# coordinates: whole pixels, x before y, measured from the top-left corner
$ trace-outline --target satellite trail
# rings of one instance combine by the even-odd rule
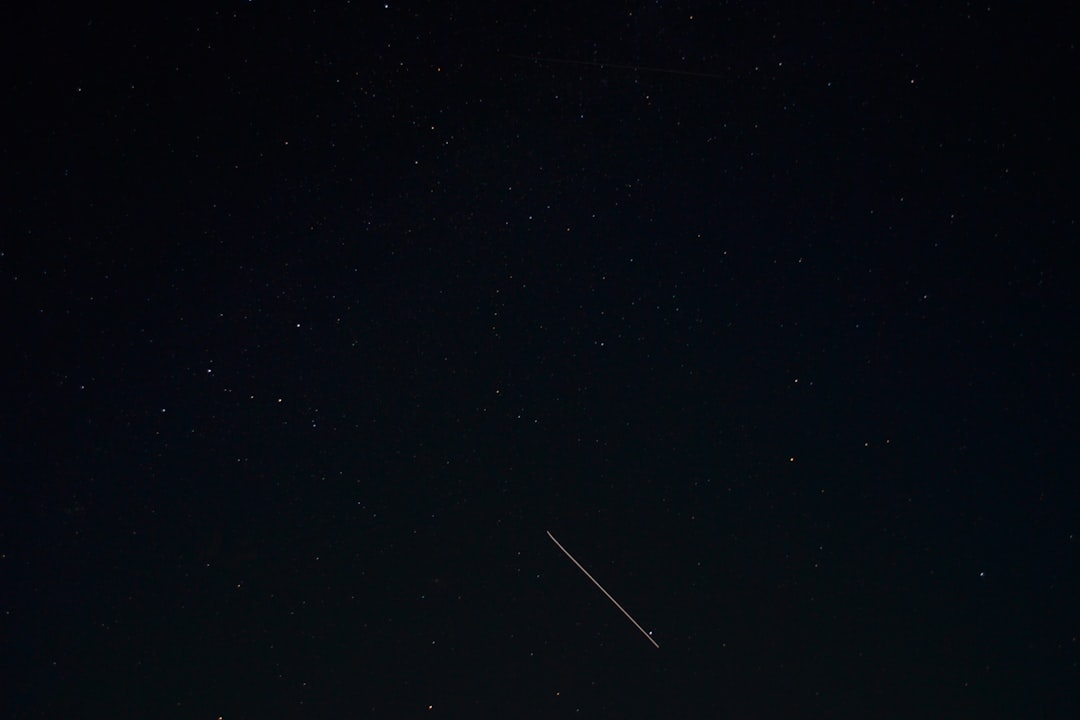
[[[659,645],[642,627],[600,584],[563,546],[548,530],[548,535],[557,546],[604,594],[613,603],[657,649]]]

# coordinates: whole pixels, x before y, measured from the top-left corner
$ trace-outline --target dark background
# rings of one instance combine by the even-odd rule
[[[5,717],[262,718],[338,717],[1073,718],[1080,716],[1077,441],[1075,36],[1065,18],[1007,5],[628,3],[554,6],[251,2],[101,10],[44,4],[12,11],[4,27],[0,289],[4,312],[0,588]],[[544,535],[549,530],[661,644],[656,650]]]

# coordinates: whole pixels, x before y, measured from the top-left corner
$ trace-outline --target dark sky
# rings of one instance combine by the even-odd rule
[[[1080,718],[1080,499],[1078,444],[1076,39],[1066,19],[1005,5],[654,3],[498,5],[255,2],[114,11],[44,4],[9,12],[4,33],[0,288],[5,332],[0,445],[0,609],[5,717],[258,718]],[[653,646],[547,537],[548,530],[661,645]]]

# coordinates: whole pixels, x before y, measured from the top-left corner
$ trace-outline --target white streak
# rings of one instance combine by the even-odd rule
[[[548,530],[548,535],[557,546],[604,594],[634,625],[657,649],[659,645],[642,627],[600,584],[559,542]]]

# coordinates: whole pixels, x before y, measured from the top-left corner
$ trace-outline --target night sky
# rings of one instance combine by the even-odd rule
[[[962,4],[588,3],[566,5],[253,2],[111,10],[42,4],[10,10],[4,25],[0,294],[5,342],[0,431],[0,639],[4,663],[0,715],[13,718],[1080,718],[1080,518],[1077,312],[1077,41],[1068,21],[1034,8]],[[548,537],[549,531],[660,646],[656,648]]]

